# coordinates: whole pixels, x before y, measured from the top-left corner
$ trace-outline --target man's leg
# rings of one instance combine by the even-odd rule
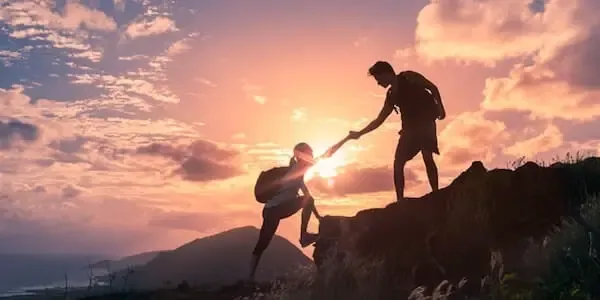
[[[433,157],[433,153],[431,151],[427,150],[422,150],[422,155],[426,170],[426,171],[428,178],[432,191],[437,191],[439,188],[438,179],[439,181],[438,170],[436,164]]]
[[[397,201],[402,201],[404,198],[404,189],[405,183],[404,172],[405,164],[410,160],[417,154],[419,150],[416,146],[414,136],[408,131],[403,131],[403,134],[400,136],[395,153],[394,162],[394,182],[396,193]]]
[[[278,227],[280,220],[272,216],[267,212],[263,214],[263,222],[260,231],[258,240],[254,250],[252,254],[252,258],[250,264],[250,269],[249,280],[254,281],[255,274],[258,264],[263,253],[266,249],[270,243]]]
[[[403,200],[404,198],[404,168],[406,163],[407,162],[402,159],[395,158],[394,162],[393,169],[394,178],[394,182],[397,200],[399,202]]]
[[[438,142],[437,141],[437,131],[435,122],[431,122],[430,124],[422,127],[422,140],[421,144],[422,154],[423,160],[425,165],[428,178],[432,191],[437,191],[439,188],[438,183],[439,177],[438,173],[438,169],[434,160],[433,154],[439,154]]]

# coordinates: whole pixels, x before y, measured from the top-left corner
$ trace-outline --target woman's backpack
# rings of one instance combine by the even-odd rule
[[[254,194],[257,201],[261,203],[265,203],[275,196],[279,191],[283,183],[283,179],[286,174],[289,170],[291,166],[279,166],[261,172],[258,177],[254,187]]]

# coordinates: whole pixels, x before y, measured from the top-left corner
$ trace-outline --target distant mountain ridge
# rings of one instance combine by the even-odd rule
[[[169,250],[164,250],[160,251],[153,251],[145,252],[128,256],[115,260],[104,260],[98,261],[90,265],[95,269],[99,269],[110,270],[110,272],[114,272],[124,270],[129,267],[133,267],[143,265],[147,263],[153,259],[161,253],[171,251]]]
[[[127,269],[117,272],[113,283],[116,287],[125,285],[133,289],[153,289],[176,285],[185,280],[191,285],[202,286],[217,286],[231,284],[245,278],[248,273],[249,261],[259,234],[259,229],[252,226],[246,226],[232,229],[210,236],[194,240],[170,251],[164,251],[144,265],[133,268],[129,275]],[[270,280],[293,272],[300,268],[314,265],[311,259],[286,239],[276,234],[269,247],[265,252],[259,266],[256,277],[257,280]]]

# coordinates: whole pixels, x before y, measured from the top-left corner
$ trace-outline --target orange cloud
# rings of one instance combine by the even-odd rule
[[[247,96],[251,98],[256,102],[260,104],[265,104],[267,101],[267,97],[264,97],[266,96],[259,94],[262,92],[263,88],[260,86],[246,82],[244,82],[242,86],[243,91],[245,92]]]
[[[431,60],[453,58],[469,61],[477,61],[492,65],[499,61],[516,57],[524,59],[521,63],[514,65],[508,76],[487,78],[482,106],[485,110],[513,110],[529,112],[532,118],[558,118],[572,120],[588,121],[600,116],[600,104],[597,100],[600,95],[600,73],[596,67],[600,50],[600,27],[595,13],[600,7],[597,1],[575,1],[559,0],[546,2],[541,6],[533,8],[529,0],[507,1],[500,0],[483,2],[472,0],[443,0],[430,3],[419,13],[417,32],[417,51],[423,56]]]
[[[492,66],[498,61],[513,57],[520,57],[532,54],[542,48],[564,43],[576,36],[578,28],[571,25],[575,17],[574,12],[582,1],[559,0],[546,2],[543,13],[531,8],[531,0],[522,0],[510,1],[496,0],[483,2],[475,0],[442,0],[433,1],[422,9],[417,17],[416,42],[416,51],[422,56],[431,60],[435,60],[451,58],[468,61],[478,61]]]
[[[543,132],[536,136],[525,140],[519,141],[505,149],[503,153],[517,157],[528,156],[556,149],[563,144],[563,136],[560,130],[557,126],[550,123]]]
[[[600,88],[585,88],[577,85],[572,80],[561,75],[547,67],[542,65],[527,66],[516,65],[507,78],[487,78],[484,92],[485,98],[481,106],[488,110],[513,110],[529,112],[532,118],[557,118],[570,120],[591,121],[600,115],[600,102],[596,102],[600,95]],[[583,68],[580,72],[587,72]],[[597,49],[600,50],[600,45]]]
[[[220,214],[212,213],[206,213],[198,212],[194,213],[186,212],[163,212],[165,213],[155,215],[148,223],[149,226],[171,229],[186,230],[202,233],[206,233],[208,231],[225,227],[229,225],[226,218],[223,218]]]
[[[482,112],[466,112],[459,115],[450,122],[439,135],[440,155],[440,163],[444,169],[460,169],[465,167],[473,160],[489,161],[493,159],[497,153],[507,141],[510,136],[506,131],[506,125],[499,121],[493,121],[485,119]]]
[[[292,111],[292,114],[291,119],[294,121],[302,122],[307,121],[307,113],[305,108],[297,108]]]
[[[352,164],[341,167],[335,177],[329,178],[314,177],[307,185],[322,193],[329,196],[345,196],[351,194],[359,194],[374,193],[394,190],[393,173],[391,166],[360,166],[356,164]],[[414,171],[409,168],[405,168],[405,186],[409,188],[420,184],[420,180]]]

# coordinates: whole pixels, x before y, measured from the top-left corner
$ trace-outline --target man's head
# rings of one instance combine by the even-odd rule
[[[384,61],[378,61],[369,68],[369,75],[374,77],[378,84],[379,85],[385,88],[387,87],[395,80],[396,76],[395,72],[392,66],[388,62]]]

